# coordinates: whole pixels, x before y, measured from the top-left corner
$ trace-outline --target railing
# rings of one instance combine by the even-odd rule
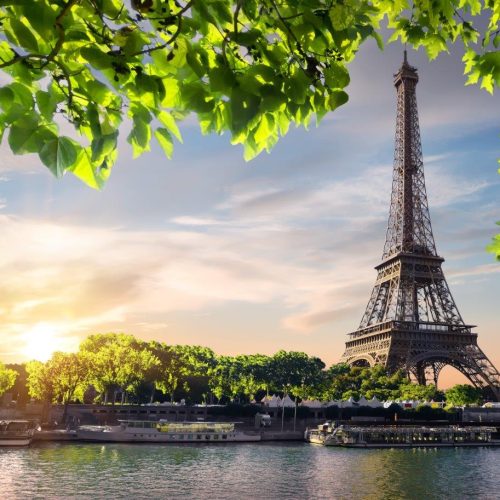
[[[396,321],[386,321],[388,322],[380,323],[375,325],[369,326],[355,332],[349,333],[350,338],[358,338],[366,335],[389,330],[404,330],[409,331],[414,330],[436,332],[470,333],[473,327],[469,325],[452,325],[444,323],[426,322]]]

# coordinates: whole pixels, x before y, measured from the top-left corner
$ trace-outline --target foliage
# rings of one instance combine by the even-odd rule
[[[45,364],[40,361],[34,360],[26,363],[28,393],[31,397],[37,400],[49,403],[53,401],[55,396],[55,389],[54,382],[48,363]]]
[[[170,400],[174,402],[174,396],[176,391],[182,382],[184,390],[189,391],[189,385],[186,379],[190,376],[199,376],[207,373],[214,363],[214,352],[207,348],[198,346],[189,346],[179,345],[169,346],[163,343],[157,342],[149,342],[148,349],[158,361],[152,367],[151,378],[154,383],[156,389],[170,396]]]
[[[6,392],[13,387],[16,381],[17,375],[18,375],[16,371],[8,368],[0,362],[0,397]]]
[[[269,390],[269,385],[268,374],[270,362],[269,357],[258,354],[253,355],[241,355],[236,357],[235,360],[239,365],[241,369],[238,375],[239,381],[239,390],[243,395],[247,397],[249,401],[253,401],[257,392],[264,389]]]
[[[402,384],[399,389],[400,391],[400,399],[413,400],[427,401],[436,400],[442,400],[442,395],[433,384],[424,385],[413,384],[409,382],[408,383]]]
[[[221,400],[224,396],[230,400],[234,399],[238,394],[240,386],[239,379],[239,375],[241,371],[241,361],[238,361],[229,356],[218,356],[215,367],[210,371],[209,385],[210,389],[217,399]]]
[[[491,244],[487,246],[487,250],[492,253],[495,254],[497,262],[498,261],[500,261],[500,233],[496,235],[495,236]],[[500,221],[496,223],[500,226]],[[499,172],[500,174],[500,170],[499,168]]]
[[[17,364],[15,363],[6,365],[6,367],[16,372],[16,377],[14,385],[9,389],[12,394],[13,398],[16,402],[17,408],[22,407],[28,402],[30,398],[28,392],[27,383],[27,379],[26,364]]]
[[[47,402],[58,402],[66,405],[77,397],[82,398],[86,385],[89,373],[89,368],[86,358],[76,353],[71,353],[55,352],[49,360],[45,363],[38,361],[32,361],[27,363],[26,367],[28,375],[27,382],[29,394],[36,399]]]
[[[445,394],[446,396],[446,402],[450,405],[457,407],[462,406],[477,404],[481,401],[482,397],[482,393],[480,389],[471,386],[466,384],[458,384],[447,390]]]
[[[173,345],[155,341],[144,342],[131,335],[110,333],[91,335],[81,343],[79,352],[71,354],[57,353],[47,362],[32,361],[26,364],[27,384],[30,396],[42,401],[67,403],[76,399],[83,400],[83,395],[91,385],[107,403],[109,395],[117,391],[128,394],[137,401],[154,401],[155,389],[168,395],[171,401],[180,396],[195,402],[220,401],[236,404],[252,403],[256,396],[271,392],[290,394],[296,399],[345,400],[351,397],[357,400],[363,396],[367,399],[392,400],[405,399],[425,401],[443,401],[445,395],[433,385],[423,386],[411,383],[402,371],[389,374],[383,366],[367,367],[351,367],[345,364],[335,364],[326,369],[322,359],[299,352],[280,350],[272,356],[261,355],[216,356],[212,350],[201,346]],[[473,404],[481,400],[481,391],[468,385],[458,385],[446,391],[446,401],[451,405]],[[397,405],[389,409],[394,413]],[[195,395],[190,391],[195,387]]]
[[[322,360],[316,357],[311,357],[302,352],[288,352],[281,350],[272,357],[269,367],[270,375],[276,389],[288,392],[297,397],[305,399],[314,393],[315,389],[319,388],[322,380],[322,370],[326,367]]]
[[[118,389],[122,392],[122,398],[125,393],[134,393],[141,383],[159,362],[152,352],[148,349],[146,343],[140,341],[131,335],[112,333],[108,334],[97,334],[89,336],[80,346],[80,354],[87,359],[91,376],[90,381],[94,387],[104,396],[106,403],[109,392]]]
[[[130,129],[127,139],[135,157],[148,150],[153,136],[169,158],[173,152],[173,139],[181,140],[177,122],[190,114],[196,115],[203,133],[230,131],[233,144],[244,143],[246,159],[271,148],[293,123],[307,127],[314,114],[317,120],[348,101],[345,88],[350,82],[346,64],[352,61],[361,43],[373,36],[381,48],[380,22],[387,22],[392,40],[400,40],[415,47],[423,46],[432,60],[451,43],[462,42],[468,83],[478,83],[490,93],[500,82],[499,32],[500,6],[496,0],[415,0],[410,7],[408,0],[346,0],[339,2],[308,0],[287,3],[280,0],[190,0],[181,4],[178,0],[43,0],[14,0],[0,3],[0,65],[9,80],[0,90],[0,133],[8,132],[8,144],[15,154],[36,153],[56,177],[70,171],[92,187],[102,187],[117,157],[119,130]],[[68,135],[59,134],[64,118],[70,126],[63,126]]]
[[[358,399],[362,396],[368,399],[375,397],[380,400],[385,400],[396,399],[401,397],[400,387],[408,382],[404,373],[400,371],[392,374],[387,373],[384,367],[379,365],[372,368],[366,367],[350,367],[346,365],[333,365],[328,371],[328,381],[324,390],[324,398],[330,400],[345,400],[351,397]]]

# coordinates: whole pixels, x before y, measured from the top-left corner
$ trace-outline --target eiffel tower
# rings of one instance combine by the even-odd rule
[[[488,396],[500,401],[500,374],[477,344],[477,334],[472,331],[474,326],[465,324],[454,301],[441,267],[444,259],[437,254],[431,224],[426,193],[416,97],[417,70],[408,64],[405,50],[403,64],[394,77],[394,83],[397,90],[397,116],[391,202],[387,233],[381,262],[376,268],[378,275],[372,293],[358,329],[350,334],[341,362],[362,366],[382,364],[391,372],[401,369],[405,370],[409,377],[420,384],[436,383],[443,366],[451,365],[464,374],[474,386],[486,390]]]

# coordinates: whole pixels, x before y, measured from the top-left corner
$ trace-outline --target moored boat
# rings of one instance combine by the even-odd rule
[[[36,426],[34,422],[29,420],[2,420],[0,423],[0,446],[28,446],[32,441]]]
[[[120,420],[118,425],[110,426],[81,426],[76,431],[77,439],[87,441],[122,442],[155,443],[214,443],[237,442],[253,442],[261,440],[261,434],[255,432],[236,430],[234,423],[207,422],[178,422],[131,420]]]
[[[333,445],[330,444],[334,429],[335,429],[334,425],[330,422],[326,422],[326,423],[318,425],[317,428],[311,429],[307,428],[304,434],[304,439],[308,442],[313,444],[328,445]]]
[[[362,448],[386,448],[409,447],[456,447],[479,446],[498,446],[500,443],[491,437],[497,432],[494,427],[454,426],[435,427],[417,426],[365,426],[341,425],[337,427],[331,425],[327,427],[323,425],[323,430],[306,431],[305,439],[309,442],[322,444],[326,446],[336,446]]]

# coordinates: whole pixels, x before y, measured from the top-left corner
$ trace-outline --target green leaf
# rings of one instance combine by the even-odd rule
[[[15,96],[13,90],[8,87],[1,87],[0,90],[0,108],[1,106],[4,111],[7,111],[11,106],[14,100]]]
[[[262,97],[260,108],[263,111],[273,112],[280,108],[286,103],[287,99],[286,95],[273,85],[265,85],[260,88],[260,94]]]
[[[271,114],[264,114],[261,118],[260,122],[255,130],[254,137],[257,144],[262,143],[266,143],[269,137],[274,131],[274,121]]]
[[[165,111],[161,111],[158,115],[159,121],[176,137],[179,142],[183,142],[182,136],[175,120],[171,114]]]
[[[114,96],[113,92],[104,84],[97,80],[92,80],[87,82],[86,87],[87,94],[88,94],[92,101],[103,106],[107,106],[111,104]]]
[[[151,138],[151,128],[149,123],[150,119],[149,117],[138,113],[133,116],[133,126],[131,131],[126,140],[132,145],[134,158],[136,158],[149,149],[149,145]]]
[[[285,84],[286,88],[286,93],[295,103],[299,104],[303,104],[306,100],[307,96],[307,92],[311,83],[309,79],[302,70],[298,69],[293,76],[288,79]]]
[[[200,61],[200,56],[197,52],[190,48],[186,55],[186,61],[191,68],[196,74],[201,79],[206,73],[207,69],[205,65]]]
[[[91,161],[94,163],[102,163],[106,157],[112,153],[116,149],[117,145],[118,131],[110,134],[103,135],[93,140],[91,144],[91,152],[92,150]]]
[[[383,50],[384,48],[384,43],[383,39],[380,34],[376,31],[374,31],[371,35],[376,41],[377,45],[380,50]]]
[[[223,92],[229,94],[234,85],[236,80],[234,74],[232,70],[226,66],[222,66],[220,67],[216,67],[209,70],[209,74],[210,88],[213,92]]]
[[[21,46],[32,52],[38,52],[39,50],[38,44],[36,38],[31,31],[24,23],[17,19],[11,17],[10,21],[10,25],[13,31],[20,46]]]
[[[348,85],[350,81],[350,77],[348,72],[344,65],[338,63],[332,62],[329,68],[325,69],[324,73],[325,75],[325,83],[331,88],[338,88],[342,89]]]
[[[94,47],[85,47],[80,50],[81,56],[88,61],[91,65],[97,69],[107,69],[111,67],[112,58],[109,55]]]
[[[51,93],[43,91],[37,91],[36,96],[37,105],[40,112],[42,116],[48,120],[51,120],[56,109],[57,105],[57,100]]]
[[[45,143],[41,149],[39,155],[42,161],[56,177],[61,177],[66,169],[70,167],[74,164],[77,157],[77,150],[72,140],[65,137],[59,137]]]
[[[348,101],[348,94],[345,92],[340,90],[336,90],[329,95],[328,102],[328,106],[331,111],[335,110],[335,109],[344,104]]]
[[[231,38],[239,44],[247,46],[255,44],[262,35],[261,31],[257,29],[251,29],[245,32],[239,32],[235,35],[233,34]]]
[[[108,159],[97,165],[99,166],[93,164],[90,159],[90,155],[87,149],[83,148],[79,148],[75,162],[67,170],[72,172],[77,177],[94,189],[101,189],[109,176],[111,171],[110,166],[115,160],[116,156],[116,149]]]
[[[33,144],[33,138],[39,127],[38,120],[33,117],[22,117],[13,124],[10,129],[8,141],[11,149],[14,154],[21,154],[33,152],[36,152],[36,148]]]
[[[166,128],[162,128],[160,127],[155,130],[154,134],[160,145],[168,158],[171,159],[173,154],[173,143],[172,138],[169,132]]]

